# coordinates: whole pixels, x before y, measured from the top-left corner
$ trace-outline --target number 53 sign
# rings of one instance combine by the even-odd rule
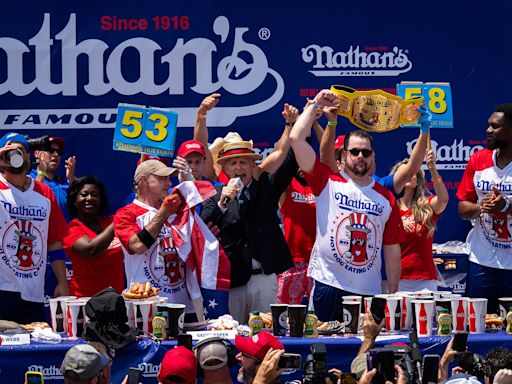
[[[432,115],[432,128],[453,128],[453,112],[451,90],[449,83],[440,83],[402,82],[397,85],[397,95],[405,99],[417,96],[423,96],[426,105]],[[420,126],[416,123],[406,125],[416,127]]]
[[[175,144],[178,113],[164,109],[152,107],[148,108],[139,105],[123,104],[119,104],[113,142],[113,149],[138,153],[145,153],[160,156],[170,157],[173,156]]]

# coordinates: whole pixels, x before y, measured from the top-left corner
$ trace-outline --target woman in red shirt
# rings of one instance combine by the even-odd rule
[[[430,172],[435,195],[431,195],[426,185],[424,172],[420,171],[407,182],[398,201],[403,225],[406,235],[405,241],[401,242],[401,275],[398,290],[403,291],[416,291],[424,289],[437,291],[437,275],[432,254],[433,237],[437,220],[446,207],[449,199],[448,192],[437,170],[434,152],[430,149],[427,153],[427,165]],[[396,173],[397,169],[409,160],[405,159],[392,169],[392,173]]]
[[[71,216],[75,218],[69,223],[68,232],[64,240],[64,248],[72,264],[73,274],[69,286],[70,294],[80,297],[92,296],[106,287],[112,287],[121,294],[124,287],[124,260],[120,242],[114,235],[113,216],[102,217],[98,215],[107,211],[108,203],[107,195],[103,184],[93,176],[85,176],[73,181],[68,190],[67,206]]]

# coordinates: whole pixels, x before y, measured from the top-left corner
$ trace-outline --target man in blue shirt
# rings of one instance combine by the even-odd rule
[[[67,191],[69,186],[75,179],[76,156],[70,156],[65,162],[66,178],[59,177],[56,173],[60,165],[65,146],[65,142],[63,138],[55,136],[50,136],[48,150],[39,150],[34,152],[37,162],[37,168],[32,170],[29,174],[36,180],[44,183],[51,187],[54,193],[66,220],[68,222],[72,219],[66,207],[67,195]]]

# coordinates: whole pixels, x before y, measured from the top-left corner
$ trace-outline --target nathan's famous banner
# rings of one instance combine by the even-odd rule
[[[454,127],[450,129],[433,129],[431,134],[441,173],[453,197],[438,226],[437,242],[466,238],[469,225],[458,219],[454,194],[469,155],[484,145],[486,122],[496,103],[511,101],[512,80],[508,74],[512,53],[503,49],[511,39],[505,12],[492,12],[493,28],[485,28],[485,19],[491,19],[490,11],[465,9],[462,16],[459,5],[445,2],[439,8],[433,2],[416,14],[410,7],[373,0],[358,4],[345,4],[344,8],[299,6],[296,2],[263,2],[247,4],[232,0],[217,2],[111,0],[107,2],[27,1],[3,1],[0,20],[0,129],[19,131],[34,137],[49,133],[62,136],[66,141],[65,155],[77,155],[77,175],[97,175],[106,185],[113,210],[122,205],[131,190],[137,155],[111,150],[118,103],[124,103],[169,109],[178,113],[177,145],[191,137],[197,108],[203,98],[214,92],[222,95],[218,105],[207,116],[210,140],[235,130],[245,138],[253,140],[258,151],[264,156],[268,154],[284,128],[281,112],[285,102],[301,107],[321,89],[340,84],[359,90],[381,89],[396,94],[396,85],[404,81],[448,83],[451,87]],[[418,134],[418,128],[400,128],[395,131],[375,134],[378,174],[386,174],[395,162],[408,155]],[[346,118],[339,117],[338,135],[355,128]]]

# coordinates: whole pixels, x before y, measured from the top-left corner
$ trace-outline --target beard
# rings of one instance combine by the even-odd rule
[[[240,383],[245,384],[249,384],[253,383],[254,380],[256,375],[256,369],[243,369],[237,373],[237,381]]]
[[[369,171],[369,167],[366,163],[362,163],[354,164],[345,163],[345,167],[351,172],[355,175],[360,177],[365,176],[367,175]]]
[[[497,139],[493,138],[487,138],[486,143],[486,148],[490,150],[498,149],[502,149],[503,148],[508,144],[502,140]]]

